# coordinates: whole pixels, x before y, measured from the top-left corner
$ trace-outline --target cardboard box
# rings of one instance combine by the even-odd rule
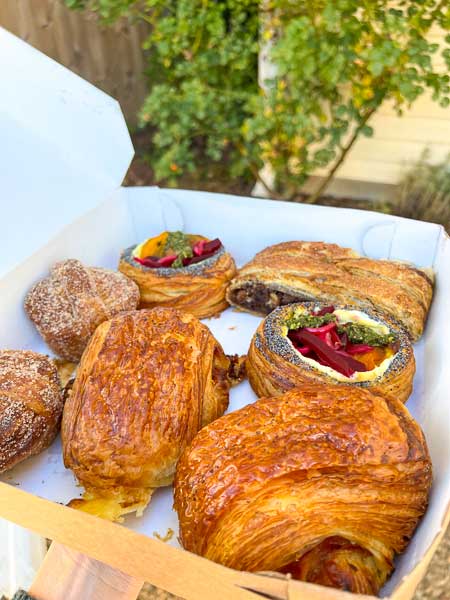
[[[75,256],[86,264],[116,268],[121,249],[167,229],[182,229],[221,239],[240,265],[251,258],[258,250],[277,242],[294,239],[335,242],[373,257],[407,260],[423,266],[433,266],[437,274],[436,292],[424,337],[415,348],[417,368],[413,394],[407,405],[425,432],[434,466],[434,481],[428,510],[405,553],[398,559],[395,572],[380,594],[396,600],[411,598],[449,519],[450,481],[450,405],[448,399],[450,352],[450,322],[447,315],[447,299],[450,295],[450,242],[442,227],[371,212],[318,207],[190,191],[119,187],[131,156],[130,142],[117,103],[0,29],[0,66],[6,73],[8,88],[14,88],[20,96],[28,89],[23,79],[32,80],[33,103],[0,98],[0,131],[8,130],[10,154],[3,148],[0,163],[7,162],[8,170],[0,176],[7,193],[2,202],[4,230],[0,268],[5,274],[0,281],[0,347],[48,351],[24,313],[22,303],[29,286],[46,275],[55,261]],[[144,579],[185,598],[255,598],[257,591],[275,598],[352,598],[348,593],[287,579],[236,572],[179,549],[176,536],[177,520],[169,487],[156,492],[142,518],[127,517],[123,527],[68,508],[63,505],[81,493],[70,471],[63,466],[59,439],[48,450],[28,460],[0,477],[0,516],[93,557],[139,579]],[[228,353],[245,353],[260,318],[228,309],[220,318],[205,321]],[[257,399],[246,381],[231,391],[230,411]],[[176,533],[167,544],[156,539],[173,529]],[[30,160],[34,162],[32,179],[27,177]],[[94,144],[83,153],[84,144]]]

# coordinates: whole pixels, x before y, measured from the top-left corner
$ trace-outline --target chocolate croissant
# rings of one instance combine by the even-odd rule
[[[28,457],[39,453],[51,444],[59,431],[63,405],[62,393],[55,364],[46,356],[31,351],[15,350],[1,350],[0,355],[0,473],[11,468]]]
[[[252,339],[246,362],[248,378],[253,389],[258,396],[276,396],[292,388],[314,383],[334,384],[341,383],[364,387],[388,399],[406,402],[412,391],[415,363],[413,350],[408,336],[401,326],[391,318],[372,309],[358,310],[351,307],[325,307],[317,303],[308,302],[287,305],[276,309],[262,321]]]
[[[260,252],[241,269],[228,288],[227,299],[230,304],[244,310],[264,315],[281,305],[302,301],[320,301],[328,304],[353,305],[362,309],[375,308],[391,316],[405,328],[415,342],[421,336],[432,298],[434,277],[431,270],[420,269],[408,264],[387,260],[374,260],[361,256],[350,249],[320,242],[301,242],[293,241],[278,244],[267,248]]]
[[[231,382],[229,374],[231,363],[210,331],[192,315],[168,308],[157,308],[150,310],[132,311],[115,317],[99,326],[92,337],[81,360],[72,392],[65,405],[62,427],[63,454],[66,467],[72,469],[86,491],[84,499],[71,502],[73,506],[112,520],[120,520],[121,515],[134,511],[141,512],[147,504],[154,489],[172,483],[178,457],[200,428],[222,415],[227,407]]]
[[[136,309],[139,301],[139,291],[135,283],[120,273],[108,269],[86,267],[77,259],[69,259],[55,264],[51,270],[50,276],[35,284],[28,293],[25,300],[25,309],[29,317],[47,344],[55,354],[69,361],[78,361],[97,326],[120,312]]]
[[[221,418],[199,432],[178,463],[175,484],[175,508],[179,516],[182,545],[189,551],[238,570],[290,572],[294,578],[364,594],[376,594],[392,571],[394,555],[404,550],[426,508],[432,473],[426,442],[420,428],[400,402],[390,402],[366,390],[349,386],[306,385],[275,398],[265,398]]]
[[[155,238],[150,238],[141,244],[128,248],[122,253],[119,265],[119,270],[138,284],[141,297],[141,307],[150,308],[157,306],[165,306],[187,311],[199,318],[208,318],[220,314],[228,305],[225,296],[227,286],[236,273],[236,267],[233,259],[224,247],[219,239],[209,240],[203,236],[187,234],[180,232],[164,232]]]

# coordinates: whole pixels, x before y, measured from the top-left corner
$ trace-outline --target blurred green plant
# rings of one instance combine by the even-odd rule
[[[208,170],[209,161],[227,163],[231,177],[250,174],[261,180],[260,168],[269,164],[275,174],[275,189],[261,181],[272,196],[293,198],[310,175],[320,167],[328,173],[313,196],[312,201],[323,192],[357,139],[374,133],[368,121],[384,101],[391,100],[399,115],[427,90],[431,90],[433,99],[444,107],[450,105],[450,76],[433,68],[433,56],[440,53],[450,70],[450,34],[440,46],[427,40],[427,35],[433,26],[450,32],[450,6],[447,0],[262,0],[65,0],[70,7],[94,9],[108,23],[122,16],[142,19],[152,26],[145,44],[148,54],[150,92],[140,112],[140,123],[154,128],[152,164],[156,177],[172,184],[185,172]],[[265,82],[263,90],[258,85],[258,53],[261,48],[269,49],[271,61],[276,65],[275,77]]]
[[[450,234],[450,154],[442,163],[430,164],[430,153],[427,149],[420,159],[403,177],[398,188],[398,192],[391,207],[391,211],[405,217],[442,224]]]

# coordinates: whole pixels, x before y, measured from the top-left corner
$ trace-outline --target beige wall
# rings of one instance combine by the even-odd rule
[[[419,159],[424,149],[429,148],[431,162],[441,162],[450,152],[450,108],[444,109],[431,100],[430,94],[423,94],[402,117],[398,117],[393,109],[392,105],[386,104],[373,117],[369,123],[375,130],[373,138],[360,138],[337,173],[338,178],[386,184],[396,184],[410,164]],[[439,43],[445,34],[435,30],[429,38],[435,43]],[[444,61],[439,57],[435,62],[435,67],[443,73],[446,69]]]
[[[77,73],[114,97],[118,99],[127,118],[132,125],[135,121],[136,114],[146,94],[147,87],[143,74],[145,66],[141,45],[146,36],[147,28],[142,24],[129,24],[125,19],[111,27],[101,27],[93,14],[72,11],[66,8],[61,0],[0,0],[0,25],[17,35],[49,56]]]

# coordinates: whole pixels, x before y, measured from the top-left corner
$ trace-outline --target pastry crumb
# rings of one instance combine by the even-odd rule
[[[158,532],[154,531],[153,534],[154,537],[163,542],[167,542],[171,540],[172,539],[174,534],[174,530],[172,528],[168,528],[167,533],[163,536],[161,536]]]
[[[228,327],[229,330],[234,330],[238,327],[235,325]]]

